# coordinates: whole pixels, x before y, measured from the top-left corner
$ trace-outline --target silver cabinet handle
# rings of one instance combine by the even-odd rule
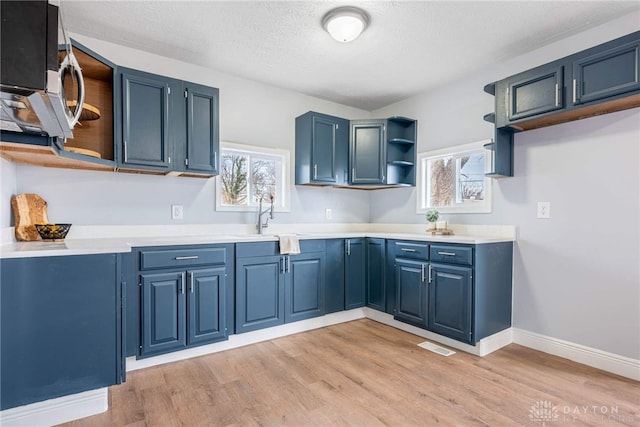
[[[290,270],[291,265],[290,256],[285,257],[287,258],[287,268],[286,272],[289,273],[291,272],[291,268]]]
[[[559,86],[557,82],[555,85],[555,106],[559,106]]]
[[[194,256],[178,256],[173,259],[178,261],[183,260],[192,260],[197,259],[200,257],[196,255],[192,255]]]
[[[425,280],[425,264],[421,264],[421,282],[424,282]]]
[[[415,249],[407,248],[401,248],[402,251],[407,252],[416,252],[416,250]]]
[[[190,281],[190,291],[193,295],[195,292],[195,286],[194,279],[194,275],[193,273],[189,273]]]
[[[572,84],[573,96],[573,103],[575,104],[577,100],[577,81],[574,77]]]
[[[180,279],[180,292],[181,294],[185,294],[185,278],[184,273],[182,273]]]
[[[433,265],[429,264],[428,275],[428,283],[431,283],[432,281],[432,266]]]
[[[456,256],[456,253],[448,252],[437,252],[438,255],[447,256]]]
[[[346,241],[347,251],[347,255],[350,256],[350,252],[351,252],[350,250],[351,246],[350,241],[348,238]]]
[[[317,164],[314,164],[313,169],[313,179],[316,180],[317,178]]]

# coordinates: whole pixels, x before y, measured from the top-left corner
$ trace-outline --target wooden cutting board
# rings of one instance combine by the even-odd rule
[[[11,204],[15,219],[15,236],[18,241],[29,241],[42,240],[34,225],[37,223],[49,223],[47,212],[47,202],[36,194],[22,194],[12,197]]]

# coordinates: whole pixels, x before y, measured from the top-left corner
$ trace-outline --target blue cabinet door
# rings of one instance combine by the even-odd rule
[[[146,274],[141,275],[142,293],[142,355],[147,355],[164,352],[186,346],[186,301],[185,272],[170,272],[168,273]]]
[[[221,340],[227,338],[225,300],[226,302],[226,269],[224,265],[220,267],[187,271],[188,289],[188,333],[187,344],[191,344]]]
[[[427,307],[426,278],[426,273],[427,263],[424,261],[418,261],[396,258],[395,268],[396,274],[396,307],[395,318],[404,322],[425,328],[427,324],[426,311]]]
[[[290,256],[286,256],[285,263],[285,271],[286,275],[285,279],[285,323],[320,316],[324,314],[324,292],[325,274],[324,265],[325,253],[312,253]]]
[[[472,269],[468,267],[462,267],[444,264],[432,263],[430,275],[431,279],[429,286],[429,309],[428,330],[463,342],[472,343],[472,338],[471,322],[472,318]]]
[[[186,157],[184,163],[185,170],[191,172],[205,173],[213,175],[218,174],[219,138],[219,89],[185,82],[183,87],[186,98],[186,148],[177,142],[182,136],[176,138],[176,146],[186,151]],[[175,154],[181,157],[185,153]]]
[[[573,61],[573,104],[576,105],[598,100],[640,89],[640,41],[636,40],[616,47],[603,49],[595,48],[588,51],[588,55]]]
[[[2,352],[0,359],[0,409],[6,409],[112,385],[120,382],[119,372],[121,360],[120,345],[121,303],[117,256],[113,254],[3,259],[0,264],[0,345]]]
[[[122,96],[122,153],[121,164],[138,168],[158,170],[169,170],[171,161],[170,154],[170,139],[169,118],[171,99],[170,79],[147,73],[121,68]]]
[[[347,310],[364,306],[365,304],[366,282],[366,247],[364,238],[345,239],[345,309]]]
[[[366,238],[366,271],[367,275],[366,286],[366,305],[380,311],[386,311],[385,269],[385,239],[379,238]]]
[[[345,253],[346,245],[344,240],[340,239],[332,239],[326,241],[325,296],[325,313],[331,313],[345,310]]]
[[[296,136],[295,164],[296,176],[295,181],[296,185],[313,184],[323,184],[344,185],[348,183],[349,120],[337,117],[310,111],[296,118],[295,122]]]
[[[283,256],[270,256],[243,258],[236,259],[236,333],[241,333],[273,326],[284,324],[284,265]]]
[[[563,67],[554,62],[551,66],[539,68],[516,76],[508,80],[506,92],[507,120],[511,122],[549,112],[562,109],[564,105],[563,100],[563,88],[564,86]]]
[[[385,184],[386,158],[386,147],[385,120],[368,120],[366,121],[353,121],[350,126],[351,130],[350,135],[350,167],[351,171],[350,184]]]

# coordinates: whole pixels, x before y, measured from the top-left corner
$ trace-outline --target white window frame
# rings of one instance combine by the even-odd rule
[[[280,171],[281,181],[278,191],[280,197],[276,198],[277,202],[274,206],[274,211],[279,212],[291,212],[291,185],[290,162],[290,150],[278,149],[237,143],[221,141],[220,146],[220,169],[222,166],[223,150],[231,150],[248,154],[275,156],[282,158],[282,170]],[[258,203],[251,202],[247,205],[226,205],[222,203],[222,179],[219,174],[216,178],[216,211],[224,211],[247,212],[256,211],[258,207]],[[262,205],[268,205],[270,201],[264,201]]]
[[[485,151],[485,166],[484,171],[490,170],[490,153],[486,152],[484,145],[491,142],[490,139],[427,152],[423,152],[418,154],[416,191],[417,189],[416,204],[416,214],[426,214],[432,207],[428,206],[428,202],[429,198],[427,193],[430,189],[429,177],[427,174],[427,162],[440,157],[457,156]],[[463,204],[459,206],[441,207],[435,207],[441,213],[488,213],[492,212],[492,179],[486,176],[484,177],[484,188],[485,196],[483,202],[474,203],[473,205]]]

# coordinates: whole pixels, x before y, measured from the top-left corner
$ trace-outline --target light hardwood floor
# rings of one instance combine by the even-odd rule
[[[568,426],[586,425],[603,426],[640,426],[640,383],[566,360],[513,344],[482,358],[461,352],[445,357],[417,347],[425,339],[367,319],[362,319],[205,356],[128,373],[126,383],[110,388],[110,408],[107,412],[70,423],[65,426],[261,426],[280,425],[303,426],[347,425],[364,426],[420,426],[443,425],[468,426],[505,426],[518,425],[541,426]],[[555,408],[543,409],[543,402],[550,402]],[[532,417],[536,408],[538,418]]]

